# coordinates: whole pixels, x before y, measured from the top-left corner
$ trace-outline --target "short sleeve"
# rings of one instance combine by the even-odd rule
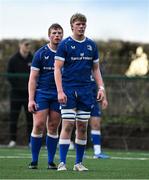
[[[66,53],[66,46],[64,41],[62,41],[59,45],[55,56],[55,60],[58,60],[65,61]]]

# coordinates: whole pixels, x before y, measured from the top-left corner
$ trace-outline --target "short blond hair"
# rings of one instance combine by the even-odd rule
[[[87,21],[87,20],[86,16],[80,13],[76,13],[73,15],[72,16],[70,19],[70,23],[71,27],[72,25],[75,21],[81,21],[86,23]]]

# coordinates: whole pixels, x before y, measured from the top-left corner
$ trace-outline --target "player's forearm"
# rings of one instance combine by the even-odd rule
[[[30,77],[28,85],[29,101],[30,101],[34,100],[35,96],[36,86],[36,80],[35,79],[31,79]]]
[[[95,67],[97,68],[93,68],[93,75],[97,85],[98,89],[103,88],[104,88],[104,83],[102,78],[101,73],[99,69],[100,68]]]
[[[57,91],[58,93],[63,92],[62,82],[62,78],[61,69],[57,68],[55,68],[54,73],[55,81],[57,89]]]

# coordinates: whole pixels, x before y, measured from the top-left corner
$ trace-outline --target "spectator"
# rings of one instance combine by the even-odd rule
[[[125,74],[125,75],[129,77],[142,76],[147,75],[147,74],[149,70],[149,61],[147,57],[147,56],[146,52],[145,54],[142,47],[140,45],[136,50],[136,52],[135,59],[132,60],[130,65],[128,69]]]
[[[31,53],[31,42],[27,39],[22,39],[19,43],[19,48],[18,52],[11,57],[8,63],[8,67],[7,72],[9,73],[8,80],[9,81],[11,86],[10,97],[10,115],[9,119],[10,123],[10,141],[8,145],[8,147],[12,147],[16,146],[17,132],[17,124],[20,112],[21,112],[21,108],[24,107],[27,123],[27,128],[28,140],[30,139],[30,135],[32,128],[32,117],[31,113],[28,112],[28,75],[30,71],[30,67],[31,63],[33,57]]]
[[[99,103],[96,98],[97,91],[97,87],[93,77],[91,78],[92,82],[92,89],[94,97],[94,106],[91,111],[91,115],[89,123],[90,123],[90,129],[91,139],[93,146],[94,154],[93,158],[95,159],[102,158],[100,159],[105,159],[110,158],[110,157],[102,152],[101,147],[102,144],[101,139],[101,121],[102,113],[102,109],[106,109],[108,105],[108,101],[106,97],[106,93],[104,90],[105,94],[105,98]]]

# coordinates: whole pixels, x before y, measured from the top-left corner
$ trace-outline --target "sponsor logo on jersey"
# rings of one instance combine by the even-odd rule
[[[93,50],[91,45],[87,45],[87,49],[91,51]]]
[[[44,56],[45,60],[49,59],[49,56]]]
[[[43,67],[44,70],[54,70],[54,67]]]
[[[75,46],[71,46],[72,49],[75,49]]]
[[[75,61],[78,60],[92,60],[92,57],[88,57],[83,56],[79,57],[71,57],[71,60]]]

